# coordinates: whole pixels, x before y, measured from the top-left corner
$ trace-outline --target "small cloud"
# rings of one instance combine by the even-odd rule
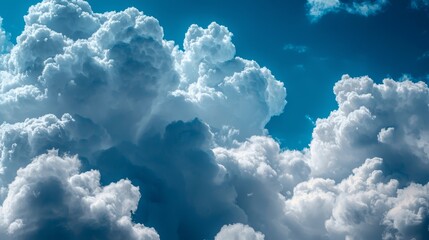
[[[425,52],[418,58],[419,62],[421,60],[428,59],[429,57],[429,50]]]
[[[342,3],[338,0],[309,0],[307,1],[308,15],[312,22],[317,22],[321,17],[330,12],[335,12],[339,10],[341,6]]]
[[[412,75],[407,73],[405,73],[397,80],[401,82],[408,81],[412,81],[412,79],[414,79]]]
[[[411,6],[413,9],[417,9],[429,7],[429,0],[412,0],[411,2]]]
[[[357,15],[366,16],[374,15],[382,11],[383,8],[388,4],[388,0],[362,1],[348,1],[346,2],[338,0],[307,0],[307,7],[308,15],[312,22],[317,22],[320,18],[329,13],[333,12],[337,12],[344,11],[348,13]],[[429,0],[419,0],[421,1],[428,2]]]
[[[302,71],[306,70],[305,69],[305,66],[302,64],[298,64],[294,66],[295,68],[296,69]]]
[[[354,2],[351,4],[344,4],[345,8],[345,9],[348,13],[366,16],[374,15],[380,12],[387,5],[388,1],[386,0],[378,0],[371,3],[370,1],[366,1],[358,3],[359,2]]]
[[[288,51],[290,51],[298,53],[304,53],[308,51],[308,47],[304,45],[287,44],[283,47],[283,50]]]
[[[314,127],[316,124],[313,118],[308,115],[305,115],[305,117]]]

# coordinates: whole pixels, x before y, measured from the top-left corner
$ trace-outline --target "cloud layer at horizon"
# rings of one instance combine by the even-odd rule
[[[88,3],[82,0],[45,0],[31,7],[25,19],[26,26],[14,46],[4,48],[0,63],[0,171],[0,235],[2,239],[43,239],[62,236],[66,239],[303,239],[424,239],[428,237],[429,213],[429,127],[426,123],[429,118],[429,88],[425,83],[387,79],[378,85],[368,77],[352,77],[345,75],[335,84],[334,91],[338,107],[326,118],[316,120],[311,143],[306,149],[283,150],[265,128],[271,117],[281,114],[286,103],[286,88],[267,68],[253,61],[236,56],[231,32],[225,27],[213,22],[206,28],[191,24],[185,36],[183,49],[164,38],[163,30],[156,19],[133,8],[118,12],[94,13]],[[371,9],[356,4],[347,11],[360,14],[365,10],[369,13],[387,1],[376,1]],[[340,2],[310,1],[324,14]],[[7,43],[6,33],[0,30],[0,43]]]

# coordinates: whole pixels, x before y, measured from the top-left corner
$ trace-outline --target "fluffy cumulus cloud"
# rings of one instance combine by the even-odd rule
[[[343,11],[351,14],[355,14],[364,16],[368,16],[373,15],[383,10],[383,8],[390,2],[387,0],[376,0],[368,1],[364,0],[354,1],[332,0],[307,0],[307,4],[308,14],[312,21],[318,21],[322,17],[327,14],[333,12],[339,12]]]
[[[4,48],[0,58],[0,239],[45,239],[54,237],[64,239],[289,239],[428,239],[428,211],[429,129],[426,123],[429,118],[429,88],[421,82],[385,80],[378,84],[367,77],[352,78],[346,75],[333,87],[339,107],[327,117],[316,121],[311,144],[305,150],[285,150],[267,134],[265,127],[271,117],[282,113],[285,104],[286,90],[268,69],[251,60],[238,57],[228,28],[215,23],[205,27],[191,25],[185,35],[183,47],[165,39],[162,28],[156,19],[132,7],[119,12],[94,13],[87,1],[80,0],[45,0],[31,7],[25,18],[25,26],[15,45]],[[386,1],[361,1],[357,3],[308,0],[310,15],[316,18],[330,11],[344,11],[365,15],[379,11]],[[7,43],[7,35],[3,29],[0,33],[0,43]]]
[[[235,48],[231,41],[232,34],[224,27],[213,22],[206,30],[194,25],[189,28],[184,41],[184,51],[179,50],[172,42],[163,39],[163,30],[156,19],[145,15],[133,7],[120,12],[94,14],[86,1],[63,1],[45,1],[30,8],[29,13],[25,18],[26,26],[7,59],[8,71],[3,73],[5,79],[0,86],[0,119],[12,122],[21,121],[28,117],[37,117],[44,114],[53,113],[59,115],[66,113],[74,113],[88,118],[107,129],[114,137],[120,140],[136,139],[136,134],[155,128],[163,127],[173,120],[199,117],[214,127],[220,129],[224,126],[237,130],[246,123],[249,127],[240,129],[240,135],[244,138],[254,134],[261,134],[271,116],[280,114],[285,104],[285,89],[282,83],[276,80],[269,70],[260,66],[255,62],[235,57]],[[233,110],[231,106],[244,108],[242,114],[228,114]]]
[[[213,238],[224,224],[247,221],[246,213],[235,203],[236,191],[226,178],[226,168],[217,163],[211,148],[221,144],[227,146],[256,134],[263,134],[270,117],[281,113],[285,104],[286,90],[267,68],[259,66],[256,62],[236,57],[231,34],[226,27],[213,23],[205,29],[193,24],[186,33],[183,50],[164,38],[162,28],[156,19],[132,7],[120,12],[94,13],[87,1],[78,0],[45,0],[31,7],[25,18],[25,28],[12,48],[3,48],[0,88],[0,119],[3,123],[0,127],[0,163],[3,236],[7,238],[43,238],[51,234],[59,234],[73,239],[115,236],[119,239],[158,239],[156,231],[134,223],[132,218],[159,229],[161,236],[171,239]],[[78,174],[79,161],[62,154],[78,154],[87,172]],[[2,46],[6,46],[6,33],[1,31]],[[199,222],[204,223],[199,231],[194,226]],[[238,105],[243,110],[232,115]],[[200,118],[190,122],[174,121]],[[137,183],[141,188],[134,187],[129,180]],[[39,205],[30,207],[32,202],[39,202]],[[127,203],[121,209],[118,203]]]
[[[246,225],[240,224],[235,224],[231,225],[227,225],[223,227],[222,228],[220,232],[215,236],[215,240],[264,240],[264,235],[259,232],[255,232],[254,229]]]
[[[81,157],[88,158],[96,151],[104,146],[109,146],[109,137],[105,130],[94,124],[90,120],[77,116],[73,117],[69,114],[65,114],[59,118],[52,114],[33,119],[27,119],[23,122],[19,122],[14,124],[3,123],[0,127],[0,172],[1,176],[0,183],[0,187],[5,187],[14,179],[17,170],[31,162],[31,159],[41,154],[45,153],[47,149],[58,149],[63,153],[76,152],[78,151]]]
[[[429,152],[429,126],[425,123],[429,117],[429,90],[427,85],[422,82],[414,83],[410,81],[397,82],[387,78],[380,84],[376,84],[368,77],[352,78],[345,74],[342,79],[336,83],[334,90],[339,107],[325,119],[318,119],[313,134],[313,139],[310,145],[310,158],[309,163],[312,168],[312,175],[317,176],[328,177],[339,180],[349,175],[352,169],[361,165],[367,158],[380,157],[384,159],[383,166],[385,173],[401,179],[422,183],[426,183],[429,179],[426,173],[429,168],[428,156]]]
[[[80,162],[77,158],[68,156],[60,157],[57,151],[50,151],[46,154],[40,155],[25,167],[18,170],[16,177],[8,187],[8,194],[0,209],[0,234],[3,239],[50,239],[54,238],[71,239],[160,239],[155,230],[132,222],[131,215],[136,209],[140,195],[138,187],[133,186],[129,180],[124,180],[104,186],[100,185],[100,174],[97,170],[79,173]]]
[[[215,128],[226,126],[239,130],[242,136],[248,137],[254,134],[261,134],[264,127],[271,117],[281,113],[286,103],[285,99],[286,93],[282,83],[276,80],[268,68],[258,66],[257,62],[235,57],[235,47],[231,40],[232,35],[226,27],[211,23],[206,30],[196,25],[190,26],[184,40],[184,50],[175,52],[176,60],[176,66],[180,75],[180,86],[172,95],[184,98],[186,102],[192,103],[194,109],[194,114]],[[239,113],[234,113],[237,108],[241,109]],[[218,121],[225,118],[223,122]]]
[[[298,238],[305,236],[309,239],[322,235],[327,239],[366,239],[370,238],[397,239],[424,239],[429,236],[427,216],[427,198],[423,196],[429,180],[426,173],[429,165],[427,147],[429,141],[426,121],[429,116],[429,89],[425,83],[407,81],[397,82],[387,78],[380,84],[376,84],[368,77],[352,78],[346,75],[335,85],[334,90],[339,107],[325,119],[318,119],[313,134],[313,139],[308,149],[302,152],[304,160],[311,169],[310,179],[295,186],[292,197],[286,200],[286,214],[294,223],[298,223],[294,234]]]

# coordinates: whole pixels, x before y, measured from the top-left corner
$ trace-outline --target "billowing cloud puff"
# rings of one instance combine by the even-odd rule
[[[231,41],[232,34],[224,27],[213,22],[206,30],[193,24],[185,36],[184,51],[180,50],[171,42],[163,39],[163,31],[157,20],[133,8],[122,11],[99,14],[93,12],[86,1],[46,0],[30,8],[29,13],[25,18],[26,26],[10,53],[6,55],[0,82],[0,120],[5,121],[1,128],[2,199],[5,205],[9,201],[13,183],[20,177],[18,169],[34,165],[45,151],[54,148],[62,154],[77,154],[84,159],[84,169],[97,168],[103,173],[102,181],[105,185],[128,178],[139,185],[142,198],[138,205],[127,211],[135,211],[134,219],[159,229],[161,237],[172,239],[192,239],[213,238],[222,226],[231,223],[248,221],[245,212],[236,202],[237,193],[227,177],[225,167],[217,163],[211,148],[220,144],[233,144],[232,138],[243,139],[254,134],[263,134],[265,125],[271,116],[280,114],[286,102],[284,85],[275,79],[268,69],[261,67],[255,62],[235,57],[235,48]],[[45,230],[39,223],[45,220],[35,218],[30,235]],[[139,233],[141,226],[132,224],[130,215],[122,221]],[[125,194],[123,200],[112,197],[112,201],[130,201],[136,204],[138,199]],[[233,105],[242,107],[243,113],[229,114]],[[189,120],[196,117],[204,120],[210,127],[198,120],[190,122],[171,122],[177,120]],[[70,174],[57,175],[59,182],[67,182]],[[78,229],[69,236],[76,238],[84,234]],[[58,205],[79,203],[58,200]],[[101,214],[91,218],[102,223]],[[97,229],[87,229],[85,234],[93,234]],[[203,224],[197,231],[194,227],[198,222]],[[61,167],[53,164],[52,169]]]
[[[369,77],[353,78],[346,75],[335,85],[334,90],[339,107],[325,119],[318,119],[313,134],[313,138],[309,149],[310,157],[309,163],[312,169],[312,175],[332,178],[338,181],[350,174],[352,169],[358,167],[368,158],[380,157],[384,159],[383,166],[385,173],[404,180],[425,183],[429,180],[427,173],[429,166],[428,156],[429,152],[429,127],[427,123],[429,116],[429,87],[423,82],[414,83],[410,81],[397,82],[387,78],[380,84],[376,84]]]
[[[248,137],[254,134],[261,134],[264,127],[271,117],[281,113],[286,103],[286,92],[281,82],[277,81],[268,69],[260,66],[255,62],[235,57],[235,47],[231,41],[232,34],[224,27],[212,22],[206,29],[193,25],[189,28],[184,41],[184,51],[177,51],[176,55],[178,71],[181,77],[179,89],[175,91],[173,95],[184,97],[186,101],[195,104],[195,114],[215,128],[219,128],[225,125],[239,130],[243,137]],[[236,108],[240,108],[240,112],[235,114]],[[221,118],[224,122],[219,122]]]
[[[303,152],[305,162],[309,164],[312,178],[297,185],[294,189],[292,198],[286,200],[286,213],[288,221],[293,223],[292,236],[311,239],[321,235],[329,239],[365,239],[372,238],[399,239],[424,239],[428,237],[427,210],[427,199],[418,197],[424,193],[427,182],[428,158],[427,145],[429,141],[426,121],[429,117],[429,89],[425,83],[407,81],[397,82],[387,78],[380,84],[376,84],[369,77],[353,78],[346,75],[335,85],[334,90],[339,107],[325,119],[318,119],[313,134],[313,139],[308,149]]]
[[[232,224],[234,225],[229,225],[223,226],[219,233],[215,236],[215,240],[264,240],[264,236],[263,234],[259,232],[255,232],[254,229],[246,225],[240,224]]]
[[[427,197],[423,197],[427,192],[427,186],[413,184],[403,189],[399,188],[400,182],[396,179],[390,179],[383,174],[382,167],[382,158],[367,159],[363,165],[353,170],[352,174],[338,184],[328,179],[313,179],[299,184],[295,187],[293,197],[286,201],[285,213],[289,221],[293,222],[295,228],[292,232],[293,238],[308,239],[320,238],[327,239],[367,239],[371,238],[382,239],[424,239],[429,236],[427,214],[428,204]]]
[[[100,18],[93,13],[91,7],[86,1],[72,0],[58,0],[54,1],[46,1],[42,4],[38,4],[30,7],[29,14],[24,17],[25,22],[27,26],[36,25],[43,25],[56,32],[61,33],[70,38],[75,40],[81,38],[87,38],[93,34],[100,26]]]
[[[387,230],[383,235],[383,239],[425,239],[429,237],[429,232],[428,228],[429,224],[429,184],[422,185],[413,183],[411,185],[404,189],[399,190],[396,198],[392,200],[394,205],[394,207],[389,210],[385,216],[383,223],[387,226]]]
[[[308,179],[310,172],[310,168],[303,160],[303,154],[298,151],[286,151],[282,152],[278,143],[273,139],[269,137],[258,136],[254,136],[244,142],[237,144],[237,147],[229,149],[218,147],[213,149],[218,162],[225,166],[231,174],[259,178],[272,188],[275,186],[278,187],[278,191],[286,196],[293,188],[298,183]]]
[[[16,178],[8,187],[8,194],[0,209],[0,234],[3,239],[49,239],[53,238],[72,239],[160,239],[154,230],[132,222],[131,215],[137,208],[137,203],[140,197],[139,189],[131,184],[129,180],[124,180],[104,186],[100,186],[100,174],[96,170],[78,174],[80,163],[76,157],[59,157],[57,151],[51,151],[36,158],[26,167],[18,170]]]
[[[92,153],[101,148],[109,145],[109,137],[104,130],[87,119],[84,119],[78,116],[73,117],[69,114],[65,114],[59,119],[55,115],[49,114],[39,118],[33,119],[27,119],[23,122],[12,124],[3,123],[0,127],[0,171],[1,177],[0,186],[4,187],[11,182],[14,178],[18,169],[25,166],[30,163],[31,159],[43,153],[48,149],[61,149],[60,151],[64,153],[71,152],[77,152],[84,157],[90,157]]]
[[[59,115],[66,113],[78,114],[106,128],[115,139],[122,140],[136,139],[138,135],[154,128],[161,130],[171,121],[180,119],[187,120],[199,117],[216,129],[221,129],[226,126],[237,131],[243,139],[254,134],[261,134],[270,117],[281,113],[285,104],[286,91],[281,82],[277,81],[268,69],[260,67],[256,62],[235,57],[235,48],[231,41],[232,34],[224,27],[213,22],[206,30],[194,25],[190,27],[184,41],[184,52],[175,48],[173,43],[163,39],[163,30],[155,18],[147,16],[133,8],[116,13],[94,14],[86,1],[47,0],[32,7],[26,17],[26,27],[8,58],[8,69],[2,73],[3,79],[0,88],[0,119],[12,122],[21,121],[28,117],[37,117],[41,115],[52,113]],[[231,106],[243,108],[240,114],[229,114],[234,111]]]
[[[254,136],[247,141],[238,144],[238,146],[231,148],[217,148],[213,149],[217,162],[226,168],[226,178],[234,187],[237,193],[236,201],[238,206],[246,213],[248,221],[245,222],[264,234],[269,239],[281,239],[290,234],[290,227],[286,222],[284,211],[285,199],[291,197],[294,186],[298,183],[306,180],[311,171],[308,166],[303,160],[303,154],[297,151],[281,151],[278,143],[271,138],[267,137],[258,137]]]
[[[359,1],[354,1],[332,0],[307,0],[308,14],[312,21],[317,21],[323,16],[329,13],[333,12],[337,12],[344,11],[351,14],[355,14],[364,16],[368,16],[373,15],[381,11],[389,2],[388,0],[381,0]]]

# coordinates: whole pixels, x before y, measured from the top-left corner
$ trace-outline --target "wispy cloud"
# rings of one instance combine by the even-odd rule
[[[283,50],[288,51],[290,51],[300,53],[304,53],[308,51],[308,47],[304,45],[287,44],[285,46],[284,44]]]
[[[425,52],[418,58],[419,61],[422,60],[429,58],[429,50]]]
[[[429,7],[429,0],[412,0],[411,3],[412,8],[417,9],[424,7]]]
[[[357,15],[368,16],[376,14],[382,11],[384,7],[388,4],[389,0],[362,1],[356,1],[346,2],[338,0],[307,0],[308,15],[311,21],[315,22],[325,15],[329,13],[342,11]],[[426,1],[428,0],[421,0]]]

